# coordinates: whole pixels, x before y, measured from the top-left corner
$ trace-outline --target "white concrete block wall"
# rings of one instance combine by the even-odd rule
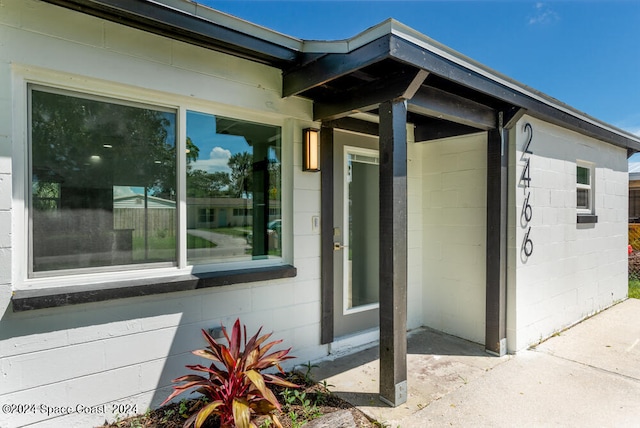
[[[11,95],[11,67],[7,61],[0,61],[0,192],[0,308],[5,308],[10,300],[11,294],[10,285],[11,281],[11,263],[12,259],[11,244],[11,200],[12,196],[11,183],[11,138],[12,132]],[[8,10],[0,5],[0,20],[9,19],[18,12],[14,10]],[[6,48],[7,32],[0,24],[0,53]]]
[[[517,123],[512,133],[510,176],[510,227],[508,308],[508,349],[512,352],[522,349],[624,298],[627,292],[627,188],[628,184],[626,150],[526,116]],[[576,224],[576,161],[589,162],[595,166],[594,201],[598,221],[594,224]],[[533,126],[533,137],[530,147],[532,155],[523,155],[523,149],[527,136],[523,127],[528,122]],[[528,191],[531,195],[529,201],[533,209],[532,220],[528,223],[522,219],[522,208]],[[530,225],[531,231],[529,236],[534,245],[534,253],[527,258],[522,251],[522,243]],[[530,157],[530,188],[526,188],[520,179],[526,158]]]
[[[200,361],[189,352],[204,345],[199,329],[231,324],[238,316],[252,333],[263,325],[265,333],[274,331],[273,339],[284,339],[282,346],[294,346],[292,364],[302,364],[326,355],[328,347],[320,345],[320,231],[312,228],[312,217],[320,215],[320,175],[301,172],[301,130],[311,125],[312,106],[309,101],[295,98],[284,100],[280,97],[281,77],[280,70],[133,30],[35,0],[4,0],[0,8],[0,404],[41,404],[49,406],[106,405],[106,412],[90,415],[47,416],[38,409],[35,414],[0,414],[0,426],[95,426],[117,417],[111,408],[119,403],[137,406],[139,413],[162,402],[170,392],[170,380],[187,372],[183,365]],[[288,194],[283,200],[283,227],[285,231],[285,259],[299,269],[296,278],[16,313],[12,312],[10,301],[12,284],[27,287],[44,285],[24,282],[22,249],[25,235],[23,195],[14,194],[26,177],[14,173],[16,159],[24,160],[26,113],[24,84],[27,79],[114,97],[113,91],[136,100],[212,110],[237,117],[263,118],[282,123],[283,159],[282,183]]]
[[[423,309],[422,305],[423,285],[423,218],[422,214],[423,204],[423,168],[422,145],[414,142],[413,126],[409,126],[407,132],[408,145],[407,150],[407,193],[408,199],[407,203],[408,219],[407,231],[408,235],[407,239],[408,253],[407,267],[408,271],[407,284],[407,297],[408,301],[407,314],[407,326],[409,330],[423,326]]]
[[[487,138],[485,132],[463,137],[452,138],[419,144],[422,153],[423,223],[423,291],[422,300],[424,325],[457,336],[479,343],[484,343],[485,329],[486,261],[485,257],[486,237],[486,162]]]

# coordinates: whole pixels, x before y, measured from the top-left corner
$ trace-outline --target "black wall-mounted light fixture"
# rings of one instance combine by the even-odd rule
[[[303,158],[302,167],[303,171],[307,171],[316,172],[320,170],[320,154],[319,133],[318,129],[308,128],[303,130]]]

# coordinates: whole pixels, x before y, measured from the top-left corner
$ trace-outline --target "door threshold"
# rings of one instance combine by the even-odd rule
[[[337,357],[353,353],[357,351],[375,346],[379,343],[379,327],[344,336],[339,337],[329,344],[329,354],[334,357]]]

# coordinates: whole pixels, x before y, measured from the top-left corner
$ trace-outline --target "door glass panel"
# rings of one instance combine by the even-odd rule
[[[379,269],[379,194],[378,190],[379,184],[378,160],[376,156],[356,153],[347,153],[347,176],[346,209],[347,215],[345,228],[348,232],[346,236],[348,240],[345,253],[345,295],[345,308],[348,311],[378,303]]]

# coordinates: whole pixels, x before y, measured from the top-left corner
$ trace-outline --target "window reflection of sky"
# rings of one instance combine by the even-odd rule
[[[199,150],[198,159],[190,164],[191,168],[204,171],[208,173],[220,172],[231,173],[228,163],[230,158],[235,154],[245,152],[253,153],[253,147],[249,144],[244,136],[218,133],[216,115],[192,111],[187,111],[187,136]],[[144,194],[144,189],[140,187],[115,186],[114,191],[114,197],[120,197],[135,194]],[[170,123],[167,127],[167,144],[175,144],[176,126],[174,113],[163,113]],[[274,146],[278,142],[268,141],[269,146],[267,152],[268,159],[273,162],[279,162],[279,155]],[[243,133],[242,122],[238,122],[231,131],[237,133]],[[269,140],[279,139],[279,132],[274,128],[275,135]]]
[[[228,162],[231,156],[237,153],[246,152],[252,153],[252,149],[243,136],[218,134],[216,124],[216,116],[203,113],[187,111],[187,135],[195,146],[199,148],[199,155],[197,160],[191,164],[192,168],[203,170],[209,173],[216,172],[232,172],[228,166]]]

